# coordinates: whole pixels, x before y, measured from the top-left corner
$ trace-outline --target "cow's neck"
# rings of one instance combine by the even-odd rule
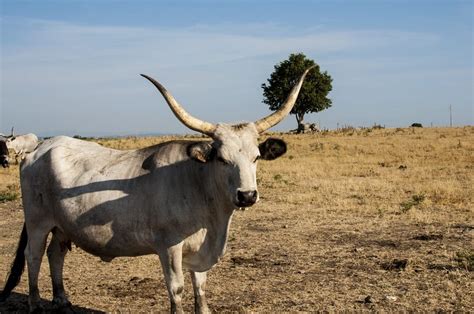
[[[207,175],[199,177],[202,183],[199,188],[200,192],[200,196],[196,201],[196,207],[199,212],[193,214],[195,218],[194,223],[199,224],[197,231],[192,237],[184,241],[188,251],[184,258],[186,264],[191,268],[197,271],[203,271],[211,268],[225,252],[228,235],[232,216],[236,207],[229,199],[225,186],[219,183],[219,179],[215,176],[220,174],[212,171],[212,165],[200,165],[196,163],[196,167],[210,167],[203,172]],[[193,174],[204,173],[199,171],[193,172]]]

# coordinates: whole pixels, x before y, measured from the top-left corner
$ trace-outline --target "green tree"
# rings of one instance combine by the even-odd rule
[[[311,66],[316,65],[316,67],[309,72],[303,84],[296,102],[290,113],[295,115],[299,127],[303,122],[305,114],[309,113],[318,112],[331,107],[331,101],[327,96],[332,89],[332,78],[326,71],[321,73],[319,66],[313,60],[309,59],[302,53],[291,54],[287,60],[283,61],[274,67],[274,71],[266,83],[262,84],[263,94],[264,98],[263,103],[269,105],[270,110],[277,111],[286,99],[292,88],[297,82],[300,76],[305,70]]]

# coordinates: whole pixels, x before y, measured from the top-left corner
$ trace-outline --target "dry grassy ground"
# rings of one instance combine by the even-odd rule
[[[474,221],[473,208],[474,127],[457,128],[354,130],[307,135],[281,135],[289,144],[288,154],[276,161],[259,163],[258,177],[261,202],[248,210],[235,213],[230,233],[228,250],[223,260],[210,271],[207,291],[211,308],[216,312],[235,311],[241,312],[373,310],[378,311],[474,311],[473,280],[474,249],[473,244]],[[75,311],[158,311],[168,309],[168,299],[157,257],[119,258],[106,264],[74,247],[66,258],[65,284]],[[23,222],[20,201],[0,202],[0,286],[8,270]],[[27,281],[24,275],[15,295],[0,306],[0,312],[26,309]],[[8,170],[0,170],[0,191],[2,196],[18,193],[18,168],[14,167]],[[160,143],[164,138],[98,140],[103,145],[124,149]],[[52,298],[47,259],[45,257],[40,278],[40,290],[45,300]],[[186,277],[185,310],[192,311],[192,291],[190,279]]]

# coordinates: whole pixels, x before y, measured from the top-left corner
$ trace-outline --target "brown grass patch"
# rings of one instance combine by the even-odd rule
[[[473,213],[474,127],[349,130],[306,135],[270,134],[282,136],[289,144],[287,154],[273,162],[259,162],[258,179],[262,201],[247,211],[236,213],[232,223],[227,255],[210,271],[207,291],[211,308],[217,312],[353,311],[453,311],[468,312],[473,310],[473,264],[472,237],[474,228]],[[118,258],[110,263],[104,263],[76,248],[66,257],[65,284],[78,313],[92,310],[145,312],[168,309],[167,295],[157,257]],[[0,278],[4,277],[11,261],[23,220],[19,201],[0,203]],[[170,139],[154,138],[98,139],[102,145],[122,149],[148,146]],[[24,275],[16,296],[0,307],[0,311],[26,309],[27,280]],[[18,167],[0,171],[0,191],[6,191],[8,186],[18,184]],[[40,289],[44,298],[51,299],[51,287],[46,258],[40,275]],[[192,311],[192,290],[186,277],[185,310]]]

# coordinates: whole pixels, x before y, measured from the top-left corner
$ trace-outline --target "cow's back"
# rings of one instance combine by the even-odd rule
[[[37,181],[41,184],[51,183],[54,181],[61,186],[74,181],[88,170],[107,163],[107,157],[120,154],[120,151],[103,147],[96,143],[79,140],[64,136],[59,136],[46,140],[38,146],[36,150],[27,156],[22,163],[20,172],[22,184],[27,184],[31,181]]]

